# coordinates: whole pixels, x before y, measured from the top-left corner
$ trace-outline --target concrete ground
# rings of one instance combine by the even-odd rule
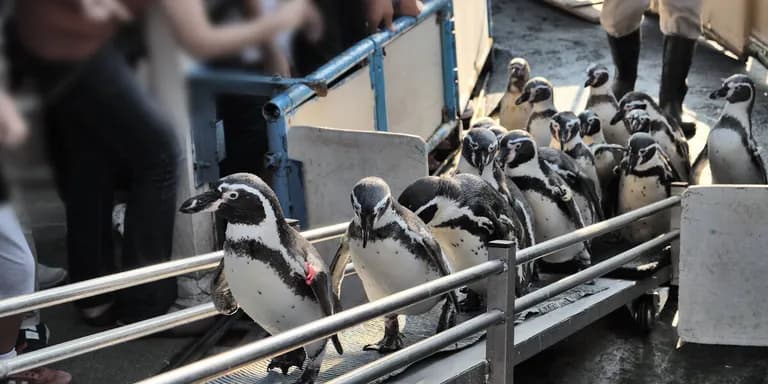
[[[533,384],[662,383],[715,383],[768,384],[768,349],[686,345],[676,350],[676,334],[672,322],[676,310],[673,304],[664,313],[655,331],[647,336],[632,331],[624,312],[616,312],[519,366],[516,370],[516,382]],[[586,67],[593,62],[611,63],[608,48],[601,26],[585,22],[533,0],[496,0],[493,7],[496,45],[530,61],[534,74],[547,77],[557,86],[555,97],[558,108],[580,110],[587,99],[582,87]],[[129,383],[152,375],[164,366],[173,354],[183,349],[192,338],[152,337],[109,348],[52,365],[71,372],[77,383]],[[759,85],[760,90],[753,117],[757,136],[765,147],[768,143],[768,132],[763,128],[768,122],[766,71],[758,64],[744,64],[705,44],[699,44],[689,80],[690,91],[685,103],[691,118],[695,117],[702,130],[692,144],[693,153],[701,149],[706,135],[706,128],[716,120],[721,104],[707,99],[708,92],[719,86],[720,79],[737,72],[749,73]],[[63,209],[50,183],[30,183],[22,193],[29,212],[40,260],[52,265],[64,265],[65,258]],[[656,19],[648,18],[643,27],[644,39],[639,75],[638,88],[654,95],[658,91],[662,40]],[[53,342],[57,343],[100,331],[79,322],[71,306],[65,305],[42,311],[53,333]]]

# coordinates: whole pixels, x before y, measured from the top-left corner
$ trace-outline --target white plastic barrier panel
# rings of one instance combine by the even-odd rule
[[[489,13],[487,0],[454,0],[453,4],[457,67],[458,71],[459,101],[459,113],[466,107],[473,89],[492,47],[493,41],[489,32],[490,27],[488,17]]]
[[[680,251],[680,285],[678,334],[683,341],[696,343],[753,346],[768,346],[768,186],[700,186],[690,188],[683,196],[682,205]]]

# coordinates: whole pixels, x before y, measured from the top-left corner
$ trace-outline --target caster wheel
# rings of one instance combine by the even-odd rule
[[[635,323],[642,332],[650,332],[655,326],[657,314],[653,296],[644,296],[639,298],[638,298],[634,304],[634,308],[632,312],[632,316]]]

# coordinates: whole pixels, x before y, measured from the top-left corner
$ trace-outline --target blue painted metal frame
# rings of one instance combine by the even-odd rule
[[[441,52],[442,58],[444,107],[443,122],[429,142],[435,143],[455,129],[458,106],[458,93],[452,0],[434,0],[426,3],[419,17],[404,17],[394,21],[394,30],[379,32],[359,42],[305,78],[295,79],[254,75],[246,72],[213,70],[202,67],[193,68],[189,73],[190,97],[190,108],[192,116],[196,182],[197,186],[219,179],[218,165],[214,160],[222,155],[216,145],[223,138],[217,137],[215,114],[215,96],[221,93],[238,93],[274,97],[264,105],[262,112],[267,121],[268,151],[266,162],[269,167],[274,170],[272,186],[287,216],[299,219],[305,226],[307,222],[304,191],[300,163],[287,158],[287,145],[288,117],[303,103],[317,94],[317,89],[338,79],[345,73],[364,60],[369,59],[371,82],[375,99],[375,126],[378,131],[388,131],[383,57],[385,46],[418,24],[438,13],[441,29]]]

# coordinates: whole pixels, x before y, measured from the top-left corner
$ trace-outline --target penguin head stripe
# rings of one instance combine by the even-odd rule
[[[625,119],[629,125],[631,133],[643,132],[650,133],[650,126],[651,118],[647,111],[642,109],[635,109],[627,113]]]
[[[654,101],[652,97],[645,93],[637,91],[633,91],[626,94],[619,102],[619,107],[615,116],[611,119],[610,123],[615,124],[625,118],[626,114],[633,110],[640,109],[646,110],[650,116],[652,120],[662,120],[666,123],[666,119],[663,115],[661,109],[658,104]]]
[[[552,85],[549,81],[542,77],[535,77],[526,82],[521,95],[516,101],[517,105],[527,102],[534,104],[552,99],[553,91]]]
[[[592,87],[597,88],[607,84],[610,78],[609,71],[604,65],[595,63],[590,65],[587,70],[587,79],[583,87]]]
[[[754,103],[755,87],[754,83],[747,75],[735,74],[724,80],[720,88],[710,94],[710,99],[720,99],[725,98],[728,102],[733,104],[738,103]]]
[[[560,142],[561,147],[567,143],[571,142],[573,140],[581,140],[581,121],[574,113],[565,111],[567,112],[559,112],[553,116],[550,122],[550,130],[553,137]]]
[[[375,225],[377,221],[381,220],[385,213],[391,205],[391,191],[389,186],[383,179],[376,177],[366,177],[357,182],[352,190],[351,197],[353,208],[355,212],[355,220],[362,221],[369,220],[368,224]]]
[[[518,57],[511,60],[508,65],[508,77],[509,83],[508,87],[510,91],[518,90],[522,90],[525,84],[529,80],[530,74],[530,66],[528,62],[523,58]],[[512,89],[513,86],[517,89]]]
[[[508,133],[501,141],[500,145],[499,158],[505,167],[513,168],[519,165],[535,160],[537,157],[537,147],[532,137],[529,133],[522,130],[513,130]]]
[[[596,134],[600,132],[602,128],[600,118],[593,111],[589,110],[585,110],[578,115],[581,122],[581,132],[582,136],[591,136]]]
[[[632,135],[629,140],[628,149],[626,156],[628,161],[627,165],[632,169],[639,170],[645,170],[661,164],[661,158],[666,156],[662,148],[650,134],[644,132],[640,132]]]
[[[498,148],[498,140],[495,134],[489,128],[473,128],[468,131],[463,140],[462,151],[462,157],[481,173],[490,164],[494,161]]]
[[[261,223],[266,219],[277,222],[284,222],[284,217],[277,197],[268,185],[255,175],[244,173],[239,173],[222,178],[213,189],[200,195],[192,197],[185,202],[180,209],[183,213],[215,212],[229,222],[234,223],[257,225]]]

